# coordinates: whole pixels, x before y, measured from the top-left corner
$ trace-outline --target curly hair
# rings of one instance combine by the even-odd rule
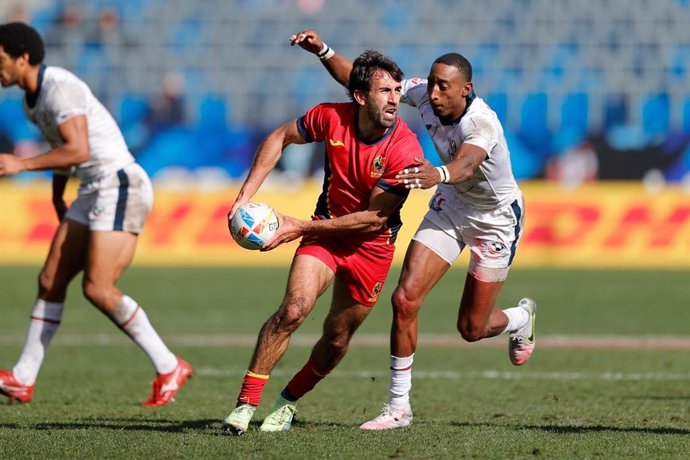
[[[354,92],[358,90],[362,92],[368,92],[371,87],[372,79],[377,70],[381,70],[386,72],[397,82],[402,81],[404,74],[397,64],[389,58],[374,50],[367,50],[354,60],[353,65],[348,84],[348,90],[350,98],[354,100]]]
[[[29,64],[33,65],[37,65],[43,62],[45,55],[45,49],[43,41],[37,31],[33,28],[26,24],[18,22],[13,22],[0,25],[0,45],[8,55],[15,59],[25,54],[29,54]]]

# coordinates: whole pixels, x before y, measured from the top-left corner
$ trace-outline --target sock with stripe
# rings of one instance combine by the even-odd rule
[[[324,371],[316,368],[312,359],[311,355],[307,362],[303,367],[290,381],[281,394],[283,398],[293,402],[299,399],[314,388],[316,384],[328,375],[332,370],[332,369]]]
[[[34,385],[47,349],[52,339],[59,327],[64,308],[64,303],[60,302],[49,302],[41,299],[37,299],[34,306],[23,350],[17,363],[13,369],[14,376],[17,381],[25,385]]]
[[[412,367],[414,354],[407,357],[398,357],[391,355],[390,380],[389,390],[390,392],[390,403],[392,407],[397,408],[406,409],[410,407],[409,396],[412,384]]]
[[[111,317],[116,324],[138,345],[142,348],[152,362],[157,373],[160,374],[166,374],[175,370],[178,365],[177,357],[169,350],[161,338],[151,324],[144,310],[131,298],[125,295],[112,312]]]
[[[240,393],[237,399],[237,406],[244,404],[249,404],[255,407],[259,406],[264,388],[269,379],[269,375],[257,374],[248,370],[244,377]]]

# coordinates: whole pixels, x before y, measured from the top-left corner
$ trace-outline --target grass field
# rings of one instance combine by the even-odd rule
[[[387,301],[398,274],[395,270],[378,306],[356,336],[357,341],[337,370],[300,402],[294,429],[283,433],[259,433],[258,424],[287,380],[305,361],[328,305],[323,300],[295,337],[291,347],[274,372],[249,433],[239,439],[220,435],[221,421],[232,409],[259,327],[281,300],[286,276],[286,269],[218,269],[132,268],[123,279],[120,286],[141,303],[169,346],[192,363],[197,373],[171,406],[146,410],[138,404],[147,396],[153,372],[146,356],[82,298],[76,282],[71,290],[61,329],[50,348],[31,405],[0,404],[0,458],[570,458],[687,458],[690,452],[690,285],[687,272],[513,270],[500,299],[505,306],[528,294],[539,303],[537,351],[530,362],[519,369],[508,364],[505,337],[466,346],[455,332],[455,315],[464,276],[461,270],[451,272],[433,292],[422,312],[420,346],[415,359],[412,401],[416,419],[409,429],[378,433],[358,431],[358,424],[376,415],[387,398],[388,374],[387,337],[391,313]],[[35,289],[37,268],[1,267],[0,367],[12,367],[21,349]]]

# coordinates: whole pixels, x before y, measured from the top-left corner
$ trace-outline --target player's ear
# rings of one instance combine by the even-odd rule
[[[355,90],[353,93],[353,97],[356,103],[357,103],[361,106],[365,106],[366,100],[365,96],[363,92],[359,90]]]
[[[464,86],[462,91],[462,95],[463,97],[467,97],[472,92],[473,86],[472,82],[467,82]]]

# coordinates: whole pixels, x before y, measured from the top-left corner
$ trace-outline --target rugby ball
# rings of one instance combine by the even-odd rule
[[[270,206],[263,203],[250,202],[237,209],[230,222],[230,231],[233,238],[241,247],[251,250],[257,250],[262,248],[269,241],[273,238],[279,226],[279,222],[277,216],[274,211]]]

